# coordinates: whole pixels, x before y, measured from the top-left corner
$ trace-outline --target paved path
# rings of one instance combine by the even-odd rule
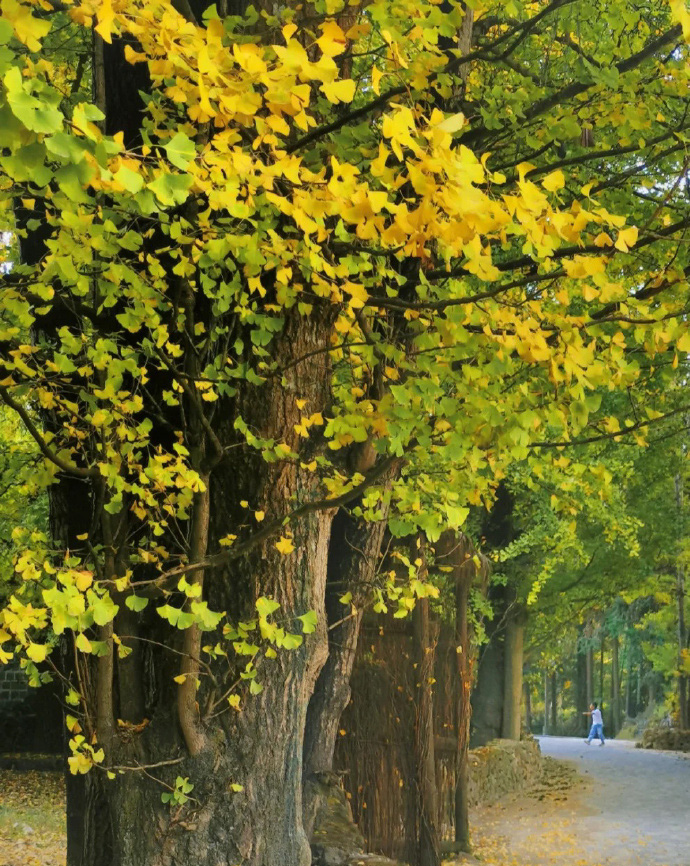
[[[690,755],[637,749],[628,741],[608,741],[602,749],[595,740],[588,748],[582,740],[573,738],[541,737],[540,743],[544,755],[574,763],[586,781],[584,788],[568,796],[558,795],[541,802],[520,798],[480,812],[476,819],[485,858],[509,866],[683,866],[690,866]]]

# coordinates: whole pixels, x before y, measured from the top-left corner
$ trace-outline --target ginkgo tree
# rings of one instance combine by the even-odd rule
[[[325,603],[329,569],[341,586],[350,657],[364,596],[405,609],[434,586],[377,569],[385,526],[395,535],[424,534],[430,543],[463,524],[469,505],[487,502],[510,465],[550,459],[556,448],[597,437],[638,437],[664,413],[652,404],[642,420],[609,410],[601,392],[641,387],[656,356],[687,352],[687,51],[690,17],[683,3],[652,0],[633,9],[619,0],[530,2],[318,2],[286,6],[128,0],[3,0],[0,27],[0,203],[3,226],[16,241],[12,268],[1,270],[0,398],[21,421],[43,457],[41,477],[50,494],[53,532],[32,540],[16,561],[22,584],[1,613],[3,655],[18,657],[35,683],[52,675],[64,681],[74,780],[69,795],[69,864],[308,864],[310,855],[302,814],[302,781],[327,766],[347,685],[347,665],[328,636]],[[360,556],[338,557],[354,531]]]

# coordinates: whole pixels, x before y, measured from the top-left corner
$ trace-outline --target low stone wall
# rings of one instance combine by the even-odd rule
[[[539,743],[530,737],[520,741],[506,740],[493,740],[485,746],[472,750],[469,755],[469,801],[471,806],[482,805],[489,805],[507,794],[530,787],[538,782],[542,773],[542,761]]]

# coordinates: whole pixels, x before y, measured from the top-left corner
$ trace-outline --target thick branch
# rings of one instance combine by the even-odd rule
[[[358,498],[390,469],[405,462],[404,458],[389,456],[371,470],[362,482],[350,490],[336,497],[322,499],[302,505],[286,516],[273,520],[262,529],[243,542],[216,554],[206,557],[195,563],[186,564],[172,569],[160,575],[154,582],[158,583],[200,569],[214,568],[241,557],[288,525],[309,514],[342,506]]]
[[[590,444],[609,439],[615,439],[619,437],[650,426],[690,410],[690,405],[686,405],[654,418],[640,421],[634,424],[623,427],[619,430],[614,432],[598,434],[585,438],[567,441],[551,442],[538,442],[530,443],[530,448],[535,448],[545,449],[569,447]]]
[[[18,414],[28,432],[36,442],[42,454],[57,467],[67,474],[82,478],[94,478],[99,476],[99,471],[97,467],[80,467],[62,458],[51,449],[31,418],[27,410],[19,403],[15,401],[4,386],[0,386],[0,399]]]

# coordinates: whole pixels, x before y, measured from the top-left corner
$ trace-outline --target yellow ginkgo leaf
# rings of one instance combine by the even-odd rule
[[[452,134],[459,131],[465,126],[466,120],[464,114],[460,113],[456,113],[447,117],[438,124],[437,128],[445,132]]]
[[[84,633],[79,633],[75,641],[76,648],[82,652],[86,653],[90,653],[92,649],[91,643]]]
[[[346,35],[337,23],[333,21],[327,21],[321,25],[322,35],[316,42],[323,54],[329,57],[335,56],[341,53],[345,50],[348,41]]]
[[[29,659],[35,663],[41,663],[46,659],[48,652],[48,646],[33,643],[29,643],[26,649],[26,653]]]
[[[355,91],[355,82],[350,79],[341,80],[329,83],[325,83],[321,85],[320,89],[331,103],[336,104],[340,102],[347,103],[351,102],[354,97]]]
[[[276,549],[282,554],[286,555],[294,551],[294,545],[291,539],[286,537],[281,537],[281,539],[277,542],[275,544]]]
[[[556,170],[547,175],[542,181],[542,185],[547,191],[554,192],[563,188],[565,184],[565,178],[563,172],[560,170]]]
[[[626,253],[637,241],[639,232],[637,226],[632,226],[620,230],[615,245],[616,249]]]
[[[372,81],[372,88],[377,95],[381,94],[380,93],[380,82],[383,76],[383,74],[375,64],[371,69]]]

